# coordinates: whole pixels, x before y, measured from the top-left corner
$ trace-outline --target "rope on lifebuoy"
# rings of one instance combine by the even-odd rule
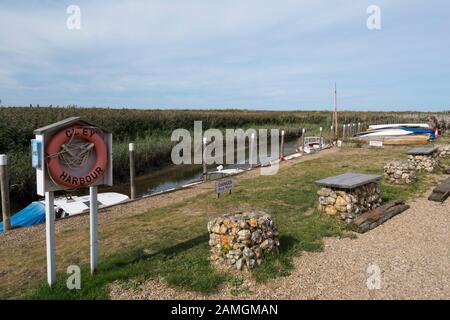
[[[51,180],[57,185],[63,186],[67,190],[76,189],[94,184],[105,172],[108,161],[108,151],[105,143],[98,128],[87,126],[74,126],[60,131],[54,135],[46,147],[46,153],[47,169]],[[94,149],[96,154],[96,161],[88,173],[81,176],[74,176],[64,170],[60,163],[62,163],[68,168],[74,170],[86,166],[88,160],[91,156]],[[77,137],[85,141],[73,141]]]

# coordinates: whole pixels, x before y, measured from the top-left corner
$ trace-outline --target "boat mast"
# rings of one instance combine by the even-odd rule
[[[334,135],[336,140],[338,140],[338,134],[339,130],[338,125],[338,121],[337,104],[337,96],[336,81],[334,84],[334,105],[333,122],[335,132]]]

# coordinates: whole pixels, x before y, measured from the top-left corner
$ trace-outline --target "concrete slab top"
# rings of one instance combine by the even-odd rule
[[[318,185],[324,187],[336,188],[347,189],[352,189],[374,182],[379,181],[382,177],[379,175],[375,175],[356,173],[346,173],[344,174],[335,176],[316,181],[314,182]]]
[[[436,146],[432,146],[434,147],[422,147],[411,149],[407,152],[407,154],[412,155],[429,155],[433,153],[438,150],[438,147]]]

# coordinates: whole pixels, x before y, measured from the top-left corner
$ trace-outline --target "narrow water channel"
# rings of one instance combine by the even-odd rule
[[[171,164],[169,165],[155,169],[155,171],[136,177],[136,196],[140,197],[178,188],[196,182],[201,181],[203,177],[203,169],[202,165],[175,165]],[[118,192],[130,196],[130,183],[120,183],[110,187],[99,187],[99,192]],[[292,138],[285,142],[285,154],[287,155],[295,152],[299,144],[299,138]],[[11,209],[12,213],[15,213],[28,205],[28,201],[23,203],[11,203]],[[235,169],[233,168],[245,169],[249,168],[248,162],[244,164],[223,165],[224,169]],[[216,171],[217,165],[208,166],[208,171]],[[82,194],[86,193],[85,189]]]
[[[174,165],[172,164],[158,169],[154,172],[152,172],[135,178],[136,190],[136,196],[140,197],[157,193],[175,188],[179,188],[185,185],[200,181],[203,176],[202,174],[203,170],[202,165]],[[130,195],[130,187],[129,183],[116,184],[112,187],[100,188],[99,192],[117,192]],[[295,152],[299,144],[298,137],[285,142],[285,154],[291,154]],[[246,163],[246,164],[223,165],[224,169],[230,169],[235,168],[246,169],[250,166]],[[208,166],[208,171],[216,170],[217,165]]]

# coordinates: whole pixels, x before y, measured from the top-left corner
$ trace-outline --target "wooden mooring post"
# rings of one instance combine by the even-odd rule
[[[202,155],[203,173],[203,181],[207,182],[207,166],[205,157],[206,145],[206,141],[207,143],[206,137],[203,138],[202,151]]]
[[[334,129],[333,124],[330,128],[329,141],[330,146],[334,145],[333,144],[334,139],[333,135],[334,133]]]
[[[323,129],[324,128],[320,127],[320,138],[319,147],[321,151],[323,148]]]
[[[257,149],[255,143],[255,133],[251,133],[251,138],[249,150],[249,167],[252,168],[256,165],[258,161],[257,156]]]
[[[135,199],[136,195],[135,180],[135,145],[134,143],[130,143],[129,146],[129,151],[130,171],[130,197],[132,200]]]
[[[304,151],[305,145],[305,134],[306,130],[304,127],[302,130],[302,135],[301,144],[302,152]]]
[[[0,155],[0,190],[1,194],[2,210],[3,226],[4,232],[11,229],[10,218],[10,210],[9,187],[9,183],[7,167],[7,155]]]

